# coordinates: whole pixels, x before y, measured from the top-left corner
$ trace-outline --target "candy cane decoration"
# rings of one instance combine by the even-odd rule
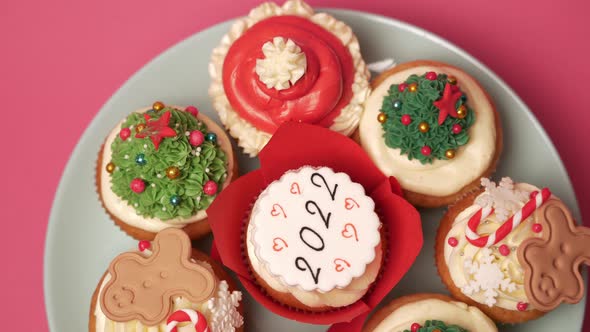
[[[196,332],[208,332],[208,326],[207,321],[204,315],[198,311],[193,310],[189,309],[182,309],[177,311],[176,311],[168,317],[167,322],[166,328],[166,332],[177,332],[177,324],[184,322],[190,322],[194,325]]]
[[[477,228],[480,223],[491,214],[495,211],[490,207],[485,207],[479,210],[469,219],[466,230],[466,238],[471,244],[477,247],[488,247],[497,243],[503,239],[524,220],[528,218],[533,212],[549,199],[551,192],[547,187],[538,192],[534,192],[531,194],[531,198],[518,212],[502,223],[502,225],[492,234],[484,236],[480,236],[477,232]]]

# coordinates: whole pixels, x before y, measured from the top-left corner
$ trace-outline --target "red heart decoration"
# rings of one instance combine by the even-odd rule
[[[273,204],[273,208],[271,211],[271,215],[274,217],[279,216],[281,213],[285,218],[287,217],[285,212],[281,205],[277,204]]]
[[[352,266],[347,261],[343,259],[338,258],[334,260],[335,268],[336,271],[338,272],[342,272],[345,268],[345,266],[348,267]]]
[[[290,193],[293,194],[301,194],[300,188],[297,182],[295,182],[291,184]]]
[[[272,247],[274,251],[279,252],[283,250],[284,248],[288,248],[288,243],[287,245],[286,241],[279,237],[275,238],[274,237],[273,243],[273,247]]]
[[[355,207],[360,207],[360,205],[352,198],[346,198],[345,201],[345,208],[348,210],[350,210]]]
[[[346,223],[343,230],[342,229],[341,235],[345,238],[350,238],[354,236],[355,239],[358,243],[358,236],[356,228],[352,223]]]

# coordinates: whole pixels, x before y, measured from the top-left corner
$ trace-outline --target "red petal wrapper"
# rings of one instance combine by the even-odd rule
[[[360,331],[368,314],[387,294],[399,281],[408,270],[417,256],[423,243],[420,215],[401,195],[401,189],[395,177],[386,178],[373,163],[360,146],[347,137],[327,129],[305,124],[288,122],[282,125],[259,155],[261,168],[239,178],[221,192],[207,210],[208,217],[215,239],[212,255],[218,254],[223,264],[235,272],[246,289],[258,302],[273,312],[286,318],[312,324],[334,324],[328,331],[335,332],[349,332]],[[294,310],[276,302],[265,294],[253,279],[246,260],[243,256],[242,225],[256,198],[269,184],[278,179],[287,171],[299,168],[306,165],[331,167],[334,171],[347,173],[353,181],[363,185],[367,194],[375,201],[376,208],[387,231],[384,250],[387,258],[382,265],[379,276],[368,293],[360,300],[348,306],[323,313],[312,313]]]

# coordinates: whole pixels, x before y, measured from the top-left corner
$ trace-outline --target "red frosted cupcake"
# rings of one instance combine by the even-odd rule
[[[364,102],[369,92],[369,73],[360,52],[358,41],[350,27],[326,13],[315,13],[311,7],[299,0],[288,0],[281,7],[271,2],[262,4],[251,11],[248,16],[236,21],[228,34],[224,36],[219,46],[213,50],[210,66],[211,82],[209,93],[223,123],[247,154],[256,156],[281,124],[288,121],[304,122],[328,128],[346,135],[352,134],[358,126]]]

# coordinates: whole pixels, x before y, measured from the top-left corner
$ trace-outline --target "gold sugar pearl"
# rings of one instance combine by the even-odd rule
[[[417,92],[418,88],[418,85],[416,83],[412,83],[408,85],[408,90],[413,93]]]
[[[453,159],[455,156],[455,150],[451,149],[448,149],[445,153],[445,157],[448,159]]]
[[[171,166],[166,169],[166,176],[170,179],[175,179],[180,176],[180,170],[178,167],[174,166]]]
[[[109,162],[106,166],[106,171],[109,173],[113,173],[116,167],[114,163],[113,162]]]
[[[162,102],[158,101],[156,101],[152,106],[152,107],[155,111],[159,111],[163,109],[165,106]]]
[[[426,122],[420,122],[418,127],[420,132],[423,133],[424,133],[428,132],[430,128],[428,123]]]
[[[452,76],[448,76],[447,78],[447,82],[450,84],[455,85],[457,84],[457,80],[456,77]]]
[[[387,118],[387,114],[380,112],[378,115],[377,119],[379,123],[384,123],[386,122],[388,117]]]
[[[142,123],[138,124],[135,128],[136,132],[139,133],[145,129],[146,125]]]
[[[462,119],[466,117],[467,115],[467,111],[468,111],[465,105],[461,105],[457,110],[457,117],[460,119]]]

